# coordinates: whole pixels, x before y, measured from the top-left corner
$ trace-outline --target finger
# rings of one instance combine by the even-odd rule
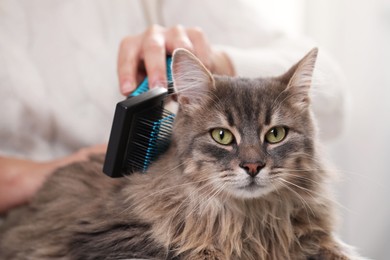
[[[166,42],[166,47],[168,54],[172,54],[175,49],[179,48],[183,48],[188,50],[192,52],[194,51],[192,42],[188,36],[186,31],[184,27],[180,25],[177,25],[167,30],[165,34]]]
[[[89,148],[89,152],[92,154],[98,154],[105,153],[107,149],[107,145],[108,146],[105,142],[104,144],[100,144],[92,146]]]
[[[186,32],[189,38],[192,43],[194,51],[194,53],[202,62],[209,70],[212,70],[211,57],[211,46],[206,37],[204,33],[200,28],[196,27],[186,28]]]
[[[152,26],[146,33],[144,39],[142,43],[142,50],[145,66],[145,67],[149,82],[149,87],[152,88],[159,86],[167,86],[166,71],[166,65],[165,61],[166,59],[165,40],[163,32],[162,27],[156,26]]]
[[[122,40],[119,50],[118,55],[118,59],[117,70],[119,81],[120,86],[120,90],[123,95],[127,95],[135,90],[137,84],[136,77],[138,64],[140,63],[139,49],[140,41],[140,36],[129,36]]]
[[[74,153],[60,159],[56,161],[59,166],[65,165],[76,162],[84,161],[88,161],[93,155],[105,154],[107,149],[107,144],[100,144],[92,146],[88,147],[85,147],[80,149]]]

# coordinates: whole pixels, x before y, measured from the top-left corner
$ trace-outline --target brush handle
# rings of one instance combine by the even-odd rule
[[[128,97],[132,97],[137,96],[148,91],[149,89],[148,77],[145,77],[145,78],[142,82],[136,89],[135,91],[131,93]],[[166,60],[166,71],[167,73],[168,87],[172,81],[171,65],[172,61],[172,57],[170,56],[168,56]]]

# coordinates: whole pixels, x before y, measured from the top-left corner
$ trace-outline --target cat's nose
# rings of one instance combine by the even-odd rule
[[[265,164],[266,163],[258,161],[260,162],[245,162],[240,164],[239,166],[245,170],[247,174],[251,176],[251,177],[255,177],[265,165]]]

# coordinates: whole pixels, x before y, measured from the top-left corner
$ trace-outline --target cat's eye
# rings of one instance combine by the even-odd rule
[[[231,144],[234,140],[234,136],[233,135],[229,130],[221,128],[211,129],[211,135],[214,140],[218,143],[223,145],[227,145]]]
[[[273,144],[281,142],[285,138],[287,134],[287,130],[285,127],[281,126],[277,126],[269,130],[265,136],[266,141],[269,143]]]

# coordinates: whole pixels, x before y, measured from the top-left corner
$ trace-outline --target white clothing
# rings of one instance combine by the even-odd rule
[[[123,99],[119,92],[116,70],[117,53],[121,39],[128,35],[141,33],[152,23],[157,22],[164,26],[172,26],[178,24],[201,27],[212,44],[217,45],[228,53],[239,76],[262,76],[279,75],[305,55],[315,45],[306,40],[293,38],[274,30],[267,20],[262,19],[264,11],[252,5],[257,0],[212,0],[163,0],[159,1],[125,0],[42,0],[38,1],[24,0],[1,0],[0,5],[0,155],[15,156],[39,160],[48,160],[69,154],[80,148],[108,141],[115,105],[119,101]],[[316,73],[325,75],[315,85],[314,107],[324,137],[330,137],[339,131],[342,122],[343,102],[342,79],[335,66],[320,51]]]

